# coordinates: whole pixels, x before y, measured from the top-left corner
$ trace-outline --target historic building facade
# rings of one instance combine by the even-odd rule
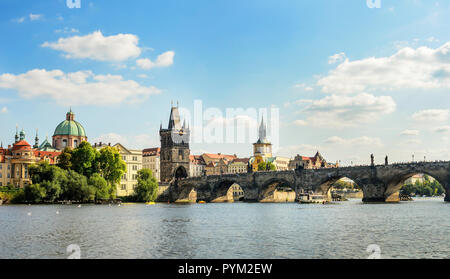
[[[34,146],[31,146],[25,139],[25,133],[22,129],[20,135],[16,129],[15,141],[13,145],[9,145],[8,148],[3,148],[3,144],[0,148],[0,186],[13,186],[18,188],[22,188],[32,183],[28,170],[30,165],[43,161],[53,164],[57,163],[57,157],[62,153],[52,150],[40,149],[38,136],[36,135]]]
[[[248,166],[249,158],[237,158],[233,160],[228,164],[228,173],[234,174],[237,173],[247,173],[248,169]]]
[[[197,177],[202,176],[206,174],[205,171],[206,164],[202,156],[200,155],[190,155],[190,159],[189,176],[192,177]]]
[[[296,155],[294,159],[289,161],[289,169],[292,170],[298,168],[309,169],[330,168],[335,168],[340,167],[338,163],[334,164],[328,163],[323,157],[318,150],[317,153],[313,156],[315,157],[309,157],[298,155]]]
[[[189,143],[190,131],[185,122],[182,126],[181,123],[178,107],[174,107],[172,106],[167,129],[163,129],[161,123],[160,132],[161,149],[160,158],[160,181],[166,183],[171,181],[175,178],[183,178],[189,176],[190,162],[190,154]]]
[[[158,181],[160,181],[160,153],[161,149],[159,148],[147,148],[142,151],[142,157],[143,155],[142,162],[142,168],[149,169],[152,171],[153,175],[157,180]]]
[[[66,115],[66,120],[60,123],[56,128],[53,137],[53,147],[58,150],[62,150],[67,147],[71,148],[75,148],[82,142],[87,140],[86,132],[83,126],[75,120],[75,114],[70,110]]]
[[[134,194],[134,189],[137,185],[138,171],[143,168],[143,150],[137,150],[129,149],[118,143],[112,146],[112,147],[117,149],[122,159],[126,165],[126,173],[122,177],[120,182],[116,189],[116,194],[118,197],[129,196]],[[93,147],[98,150],[107,147],[111,147],[111,144],[106,144],[99,142],[101,143],[94,143]]]

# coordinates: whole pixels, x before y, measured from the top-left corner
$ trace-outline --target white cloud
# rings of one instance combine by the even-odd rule
[[[55,30],[55,33],[61,33],[66,34],[75,33],[79,33],[79,30],[74,28],[64,27],[66,28]]]
[[[450,110],[438,109],[431,109],[427,110],[424,110],[417,112],[412,115],[413,119],[417,121],[435,121],[439,122],[444,121],[450,119]]]
[[[17,75],[11,74],[4,74],[0,75],[0,88],[17,90],[21,97],[28,99],[39,97],[48,98],[54,100],[58,103],[64,105],[106,105],[137,102],[147,98],[150,95],[162,92],[153,86],[147,87],[141,85],[135,81],[131,80],[125,80],[121,75],[96,75],[89,71],[82,71],[69,73],[65,73],[60,70],[54,70],[48,71],[44,69],[35,69],[22,74]]]
[[[141,68],[144,69],[148,70],[152,68],[163,67],[167,67],[172,65],[175,54],[175,52],[173,51],[168,51],[158,56],[155,62],[154,62],[147,58],[139,59],[136,61],[136,65]]]
[[[377,97],[366,93],[362,93],[355,96],[341,96],[333,95],[317,100],[311,100],[311,102],[302,112],[307,115],[306,122],[298,122],[314,126],[326,126],[338,128],[359,125],[359,124],[372,122],[387,114],[394,112],[396,108],[396,104],[391,96],[381,96]]]
[[[136,35],[130,34],[120,34],[104,37],[100,30],[84,36],[76,36],[65,38],[59,38],[57,42],[46,42],[41,45],[43,47],[47,47],[64,52],[66,58],[70,58],[89,59],[101,61],[112,61],[116,62],[138,57],[141,53],[141,50],[138,46],[139,39]]]
[[[296,84],[295,83],[294,88],[299,88],[304,90],[305,91],[312,91],[313,89],[313,87],[306,85],[308,84],[302,83],[298,83],[300,84]]]
[[[339,145],[356,146],[368,146],[372,147],[375,146],[379,147],[383,146],[380,139],[378,138],[372,138],[365,136],[353,138],[349,138],[345,139],[337,136],[329,137],[326,141],[327,144]]]
[[[439,39],[436,39],[436,38],[432,36],[428,38],[427,37],[426,41],[431,43],[435,42],[439,42]]]
[[[30,13],[29,16],[30,20],[33,21],[41,19],[43,16],[42,14],[34,14]]]
[[[144,78],[142,79],[148,78],[148,75],[144,74],[139,74],[138,77],[140,78]]]
[[[14,19],[11,21],[18,23],[23,23],[25,21],[25,17],[21,17],[19,18]]]
[[[317,85],[321,87],[323,92],[337,94],[345,94],[363,92],[415,89],[427,90],[434,89],[450,89],[450,42],[449,42],[436,49],[425,47],[414,49],[407,47],[401,49],[392,56],[378,58],[372,57],[364,59],[352,61],[346,60],[340,64],[326,76],[318,80]]]
[[[419,136],[420,133],[419,130],[405,130],[401,132],[400,135],[405,136]]]
[[[343,61],[347,58],[344,52],[340,52],[342,53],[338,53],[329,57],[328,64],[333,64],[338,63]]]
[[[442,126],[434,128],[433,131],[437,133],[449,133],[450,131],[450,126],[446,125],[448,126]]]
[[[0,113],[4,114],[8,113],[8,111],[7,107],[3,107],[0,111]]]

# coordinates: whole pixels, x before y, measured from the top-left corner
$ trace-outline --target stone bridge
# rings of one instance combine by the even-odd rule
[[[185,178],[172,183],[169,188],[169,200],[174,201],[185,201],[194,202],[202,200],[208,202],[220,202],[231,201],[228,190],[235,182],[244,190],[244,200],[248,201],[271,202],[275,189],[281,186],[290,188],[298,194],[303,191],[313,191],[318,194],[329,195],[330,186],[340,179],[346,177],[357,183],[363,189],[363,202],[399,202],[399,189],[403,186],[405,180],[418,173],[423,173],[433,177],[444,187],[446,192],[445,201],[450,201],[450,162],[420,162],[414,163],[368,166],[347,167],[328,169],[309,169],[285,171],[273,171],[222,175]]]

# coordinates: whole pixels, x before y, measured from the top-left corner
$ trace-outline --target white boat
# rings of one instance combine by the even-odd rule
[[[319,203],[321,204],[328,203],[328,200],[326,195],[312,194],[299,194],[298,197],[298,201],[301,203]]]

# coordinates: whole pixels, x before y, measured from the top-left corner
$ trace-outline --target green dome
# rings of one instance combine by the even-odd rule
[[[72,120],[66,120],[62,122],[56,127],[54,134],[54,136],[59,135],[68,135],[75,136],[86,137],[86,135],[85,130],[81,124],[76,121]]]
[[[73,112],[70,110],[66,115],[66,120],[60,123],[56,128],[54,134],[54,136],[61,135],[68,135],[73,136],[86,137],[86,134],[84,129],[82,125],[76,121],[74,120],[75,116]]]

